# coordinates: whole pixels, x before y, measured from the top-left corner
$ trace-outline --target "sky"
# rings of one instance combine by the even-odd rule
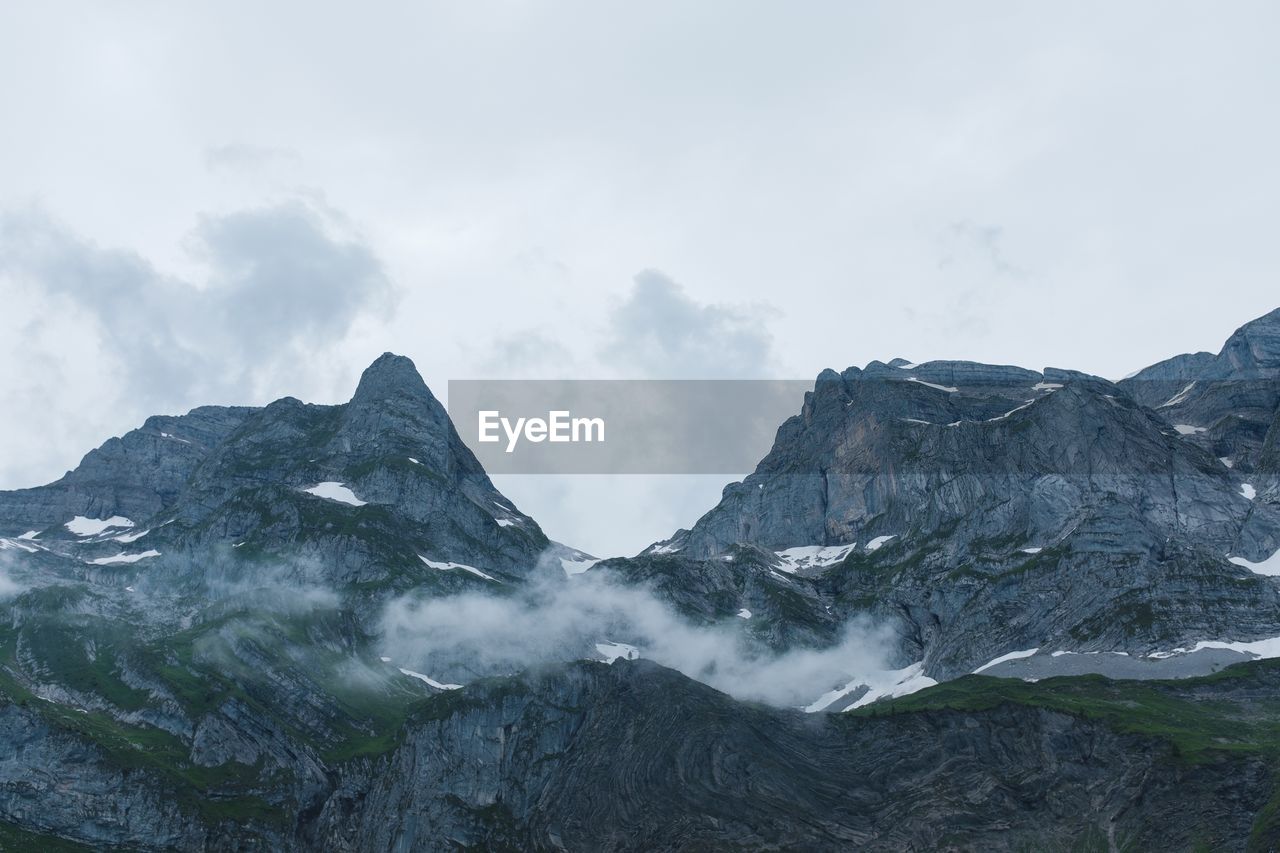
[[[898,356],[1068,367],[1115,378],[1180,351],[1215,350],[1237,326],[1280,305],[1280,157],[1279,6],[1273,3],[718,2],[309,2],[46,2],[0,11],[0,241],[0,489],[33,485],[57,478],[91,448],[156,413],[180,413],[202,403],[262,404],[286,394],[321,403],[347,400],[362,369],[384,350],[409,355],[439,396],[450,378],[797,378]],[[554,537],[599,554],[632,553],[692,522],[716,500],[724,478],[505,478],[497,484]]]

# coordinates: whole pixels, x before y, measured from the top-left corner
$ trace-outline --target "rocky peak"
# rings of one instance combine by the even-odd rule
[[[356,406],[388,401],[405,397],[430,400],[434,405],[438,405],[411,358],[386,351],[364,370],[351,402]]]
[[[1205,352],[1181,354],[1157,363],[1122,381],[1142,403],[1157,405],[1153,401],[1168,389],[1162,382],[1201,380],[1239,380],[1261,378],[1274,378],[1280,374],[1280,307],[1238,328],[1228,339],[1217,355]]]
[[[1263,462],[1263,450],[1270,428],[1280,410],[1280,308],[1237,328],[1217,355],[1202,353],[1178,355],[1143,370],[1119,383],[1135,400],[1148,407],[1189,440],[1244,475]]]
[[[380,356],[364,371],[353,396],[343,409],[337,439],[341,451],[359,456],[375,457],[391,453],[405,453],[442,472],[459,466],[465,471],[483,476],[478,464],[457,435],[444,407],[430,391],[411,359],[388,352]]]
[[[1236,371],[1242,371],[1251,376],[1258,375],[1275,376],[1280,369],[1280,308],[1269,313],[1241,327],[1228,340],[1219,356],[1222,368],[1229,367]]]

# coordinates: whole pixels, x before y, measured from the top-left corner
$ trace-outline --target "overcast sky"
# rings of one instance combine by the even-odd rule
[[[9,3],[0,15],[0,393],[0,489],[55,479],[92,447],[158,413],[180,413],[199,403],[262,403],[287,394],[318,402],[345,401],[364,366],[385,349],[410,355],[438,395],[451,377],[814,377],[819,371],[899,356],[1069,367],[1115,377],[1176,352],[1217,348],[1237,325],[1280,305],[1280,62],[1280,4],[1260,3],[699,2],[110,3]],[[602,553],[631,553],[709,509],[721,483],[666,481],[625,490],[592,478],[549,483],[505,477],[498,483],[557,538]]]

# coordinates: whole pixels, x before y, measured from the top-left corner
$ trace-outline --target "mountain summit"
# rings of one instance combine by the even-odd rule
[[[730,558],[744,572],[744,548],[758,556],[759,578],[741,589],[786,575],[791,602],[783,612],[763,601],[742,604],[762,619],[809,624],[820,634],[862,614],[897,627],[900,666],[919,665],[927,676],[949,678],[1009,654],[1040,650],[1041,675],[1068,664],[1079,672],[1080,653],[1146,656],[1205,643],[1229,646],[1280,636],[1280,594],[1269,559],[1280,549],[1280,494],[1254,461],[1264,447],[1275,447],[1280,384],[1272,365],[1279,354],[1280,311],[1238,330],[1218,357],[1176,359],[1120,384],[1063,370],[1034,371],[962,362],[882,363],[820,374],[800,413],[780,426],[773,448],[748,478],[726,487],[722,499],[691,528],[651,547],[622,571],[645,578],[664,562],[671,596],[688,601],[703,572],[726,573],[716,564]]]
[[[201,408],[179,417],[149,419],[144,426],[91,452],[77,469],[51,485],[0,494],[0,532],[13,537],[32,530],[47,547],[69,556],[109,559],[132,544],[86,539],[69,526],[78,517],[96,524],[115,517],[127,521],[129,531],[147,531],[147,544],[160,552],[154,565],[165,565],[167,555],[182,553],[180,573],[195,581],[200,570],[193,554],[233,551],[235,559],[292,558],[304,552],[329,581],[379,582],[403,589],[423,582],[448,587],[473,581],[480,575],[432,571],[422,560],[471,566],[486,574],[520,576],[531,570],[548,543],[538,526],[496,490],[409,359],[387,353],[366,369],[350,403],[334,406],[309,405],[287,397],[260,408]]]

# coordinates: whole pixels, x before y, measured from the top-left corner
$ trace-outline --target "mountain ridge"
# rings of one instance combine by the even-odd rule
[[[349,403],[320,406],[285,397],[262,407],[200,407],[180,417],[157,416],[95,450],[58,482],[0,495],[0,679],[0,837],[146,849],[656,849],[762,847],[1011,849],[1110,846],[1267,849],[1280,839],[1273,774],[1280,738],[1271,717],[1280,647],[1280,580],[1268,568],[1280,544],[1270,352],[1272,312],[1228,342],[1225,380],[1166,376],[1116,383],[1068,370],[895,359],[821,374],[758,467],[690,528],[636,556],[597,561],[554,543],[495,487],[409,359],[386,352],[365,369]],[[806,673],[804,710],[739,701],[701,682],[726,660],[743,661],[776,679]],[[723,652],[681,672],[644,659],[644,622]],[[481,644],[456,651],[397,642],[394,626],[473,634]],[[555,649],[516,667],[502,658],[502,643]],[[855,659],[884,634],[883,671]],[[566,618],[572,631],[558,647],[540,636]],[[1194,357],[1177,370],[1213,370]]]

